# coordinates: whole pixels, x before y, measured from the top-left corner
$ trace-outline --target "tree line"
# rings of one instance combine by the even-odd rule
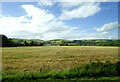
[[[101,39],[97,40],[99,39],[93,40],[53,40],[45,41],[38,39],[29,39],[31,40],[27,39],[20,39],[12,38],[8,38],[4,35],[0,35],[0,41],[2,41],[2,44],[0,46],[4,47],[8,47],[23,46],[120,46],[119,40],[115,40]]]
[[[0,39],[1,43],[0,47],[10,47],[23,46],[43,46],[43,43],[41,42],[37,43],[39,42],[33,41],[32,40],[28,42],[27,40],[21,40],[23,39],[19,40],[19,38],[17,42],[14,41],[15,39],[11,39],[6,37],[5,35],[0,35]],[[16,40],[17,40],[18,39],[16,39]]]

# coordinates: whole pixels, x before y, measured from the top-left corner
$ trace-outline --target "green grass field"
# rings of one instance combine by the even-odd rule
[[[63,47],[57,46],[44,46],[42,47],[6,47],[2,48],[2,66],[3,76],[6,77],[13,74],[13,75],[19,73],[19,74],[23,73],[27,73],[27,74],[31,73],[42,72],[53,73],[57,71],[66,70],[66,71],[71,69],[75,67],[81,66],[87,64],[88,64],[91,62],[99,62],[99,61],[104,63],[107,61],[109,61],[113,63],[117,62],[118,54],[118,47],[104,47],[86,46],[61,46]]]

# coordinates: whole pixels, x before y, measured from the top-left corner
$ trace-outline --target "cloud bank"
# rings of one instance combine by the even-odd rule
[[[4,16],[0,16],[0,28],[1,26],[0,31],[1,33],[7,35],[8,37],[25,38],[37,38],[47,40],[57,38],[63,38],[65,34],[66,35],[72,32],[73,29],[77,29],[74,27],[72,27],[65,25],[63,21],[59,21],[55,19],[57,19],[53,14],[46,10],[37,8],[35,6],[31,5],[23,5],[20,7],[24,8],[27,14],[24,16],[16,17],[6,16],[8,17]]]
[[[68,9],[63,10],[62,14],[59,19],[64,20],[69,20],[75,18],[85,18],[93,15],[97,13],[101,10],[100,5],[99,3],[89,2],[91,3],[79,3],[81,2],[77,3],[76,2],[74,3],[70,3],[72,2],[68,3],[65,3],[61,4],[63,8],[66,7],[64,8],[69,7],[69,8],[72,7],[79,6],[77,8],[70,10],[66,10]]]
[[[118,28],[118,22],[110,22],[112,23],[105,24],[100,28],[99,28],[96,30],[100,32],[101,31],[107,31]]]

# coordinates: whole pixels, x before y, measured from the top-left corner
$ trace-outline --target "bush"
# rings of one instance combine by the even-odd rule
[[[119,77],[120,75],[120,62],[112,63],[108,61],[106,63],[98,62],[92,62],[89,64],[82,66],[73,68],[66,72],[63,70],[58,72],[52,73],[46,72],[48,73],[44,72],[29,73],[19,74],[20,73],[16,74],[17,72],[11,74],[11,71],[8,75],[8,73],[6,74],[4,73],[3,77],[3,81],[8,80],[26,80],[26,79],[30,80],[45,79],[75,79],[73,78],[77,79],[88,78],[92,78],[107,77],[117,77],[115,76]]]
[[[77,74],[73,76],[77,76],[78,78],[83,77],[107,77],[116,76],[120,76],[120,63],[119,62],[115,63],[114,64],[108,61],[105,63],[98,62],[94,63],[96,62],[90,62],[92,63],[82,66],[84,67],[79,67],[71,69],[68,74],[71,75],[71,73]]]

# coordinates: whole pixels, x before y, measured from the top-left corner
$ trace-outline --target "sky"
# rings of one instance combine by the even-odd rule
[[[10,38],[14,38],[33,39],[40,39],[44,40],[61,39],[74,40],[93,39],[117,39],[118,37],[118,2],[52,2],[48,1],[46,2],[42,1],[44,2],[3,2],[2,5],[2,14],[0,14],[0,34],[3,34]]]

